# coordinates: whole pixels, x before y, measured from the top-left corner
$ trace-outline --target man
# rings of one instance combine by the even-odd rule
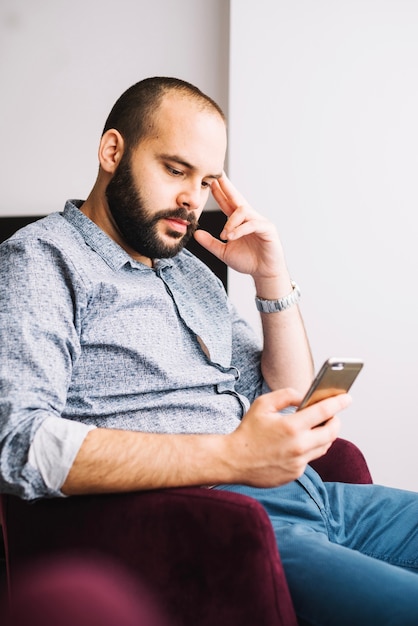
[[[142,81],[123,94],[110,113],[99,145],[99,174],[87,201],[68,201],[62,214],[56,213],[18,233],[1,247],[2,259],[0,328],[2,333],[1,478],[3,491],[29,498],[194,485],[241,491],[259,499],[268,511],[279,540],[281,555],[298,616],[316,624],[418,624],[418,577],[414,575],[418,567],[417,496],[376,486],[325,485],[307,463],[325,453],[340,430],[337,414],[351,402],[347,395],[330,398],[294,414],[290,408],[298,405],[312,378],[312,360],[298,305],[299,289],[290,278],[276,228],[248,205],[223,172],[226,143],[225,118],[217,105],[193,86],[175,79],[155,78]],[[233,268],[253,276],[263,328],[262,348],[248,326],[237,316],[217,278],[182,246],[193,233],[198,242]],[[195,228],[210,191],[228,219],[219,240]]]

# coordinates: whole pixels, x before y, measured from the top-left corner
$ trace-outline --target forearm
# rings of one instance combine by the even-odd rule
[[[288,406],[300,402],[302,394],[286,389],[260,396],[253,404],[236,430],[227,435],[174,435],[145,433],[104,429],[99,428],[89,432],[82,445],[62,488],[63,493],[67,495],[145,490],[171,487],[239,483],[264,487],[281,485],[299,477],[309,461],[324,454],[338,433],[339,421],[331,416],[349,405],[349,396],[343,395],[329,398],[293,415],[282,415],[281,411]]]
[[[273,313],[260,313],[263,333],[263,348],[261,364],[263,376],[270,388],[275,389],[287,387],[292,387],[301,392],[305,392],[313,378],[313,364],[311,352],[302,317],[298,305],[293,305],[285,310]],[[278,279],[255,280],[256,293],[258,297],[268,300],[276,300],[286,296],[293,290],[288,272],[284,268]]]
[[[63,493],[67,495],[94,493],[121,492],[183,486],[208,485],[224,482],[232,482],[225,452],[226,435],[178,435],[146,433],[98,428],[88,434],[81,447],[62,487]]]

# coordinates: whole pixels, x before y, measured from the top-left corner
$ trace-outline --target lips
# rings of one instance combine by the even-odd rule
[[[186,233],[189,225],[191,225],[189,221],[178,218],[165,218],[165,221],[169,224],[171,229],[177,232],[184,233]]]

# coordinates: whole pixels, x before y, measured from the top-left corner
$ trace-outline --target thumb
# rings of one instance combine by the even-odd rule
[[[303,396],[304,395],[292,388],[282,388],[265,394],[265,399],[269,401],[270,405],[272,411],[281,411],[288,408],[292,407],[293,408],[299,406]]]
[[[221,260],[223,260],[225,244],[220,241],[214,237],[208,232],[201,229],[195,230],[194,236],[195,240],[201,245],[215,256]]]

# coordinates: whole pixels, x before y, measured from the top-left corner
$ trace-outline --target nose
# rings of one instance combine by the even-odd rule
[[[177,196],[177,205],[191,211],[197,209],[201,206],[202,200],[202,188],[200,184],[190,184],[186,186],[182,187],[180,191]]]

